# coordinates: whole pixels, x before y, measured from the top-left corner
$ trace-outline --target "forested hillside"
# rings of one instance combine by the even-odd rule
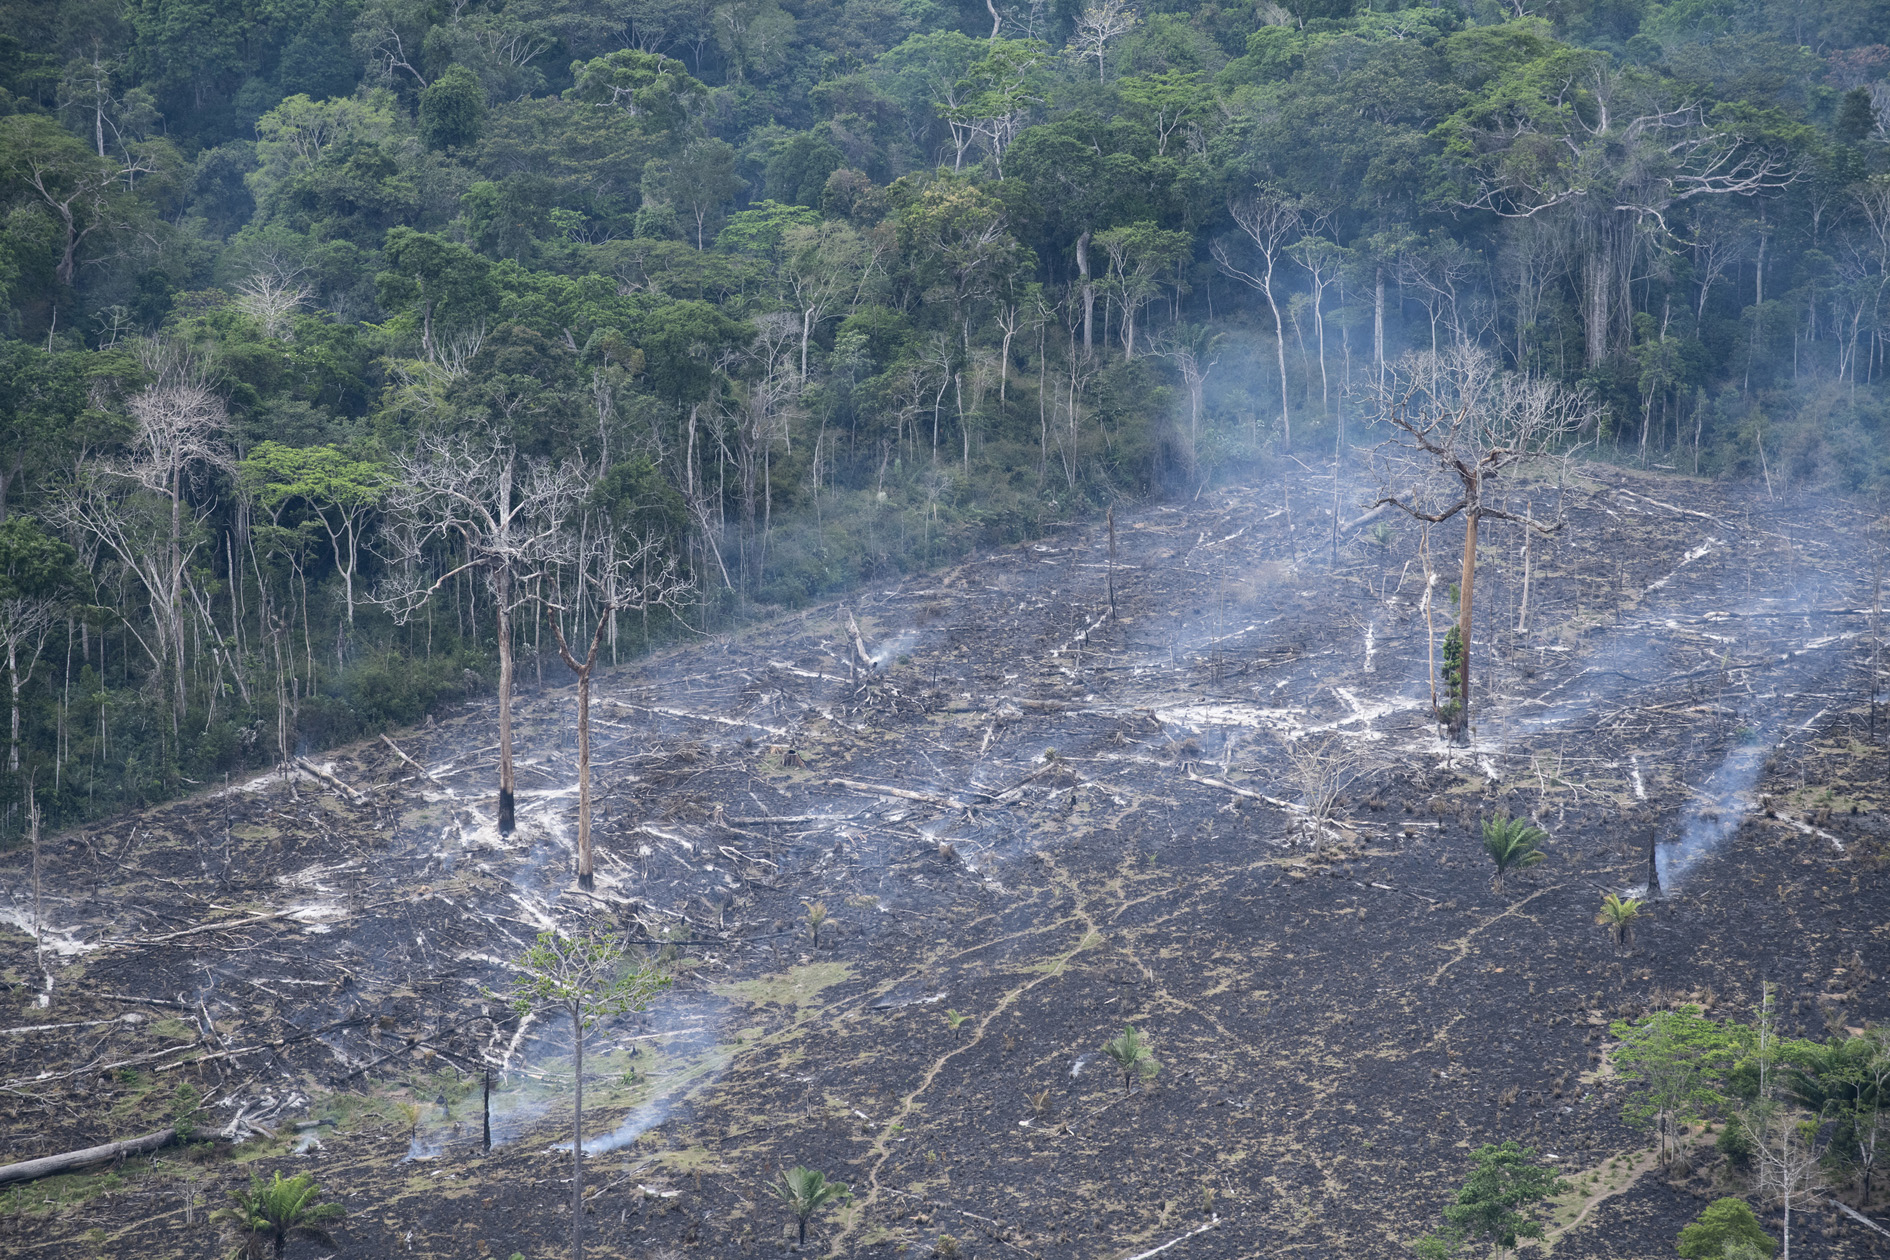
[[[0,4],[0,645],[10,692],[5,838],[22,834],[28,785],[50,824],[138,804],[404,720],[498,682],[497,634],[516,641],[526,676],[565,681],[551,627],[581,656],[601,624],[604,659],[1100,510],[1120,497],[1191,493],[1223,467],[1292,457],[1323,468],[1371,438],[1363,391],[1401,353],[1476,342],[1512,368],[1588,389],[1605,419],[1584,436],[1602,456],[1685,473],[1867,489],[1881,477],[1890,244],[1890,3],[1612,0],[1376,8],[1339,0],[1236,4],[753,0],[3,0]],[[505,519],[442,507],[459,491]]]

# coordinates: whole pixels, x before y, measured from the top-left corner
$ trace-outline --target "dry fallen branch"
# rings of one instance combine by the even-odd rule
[[[1217,1227],[1221,1223],[1221,1219],[1217,1214],[1209,1222],[1162,1245],[1128,1258],[1128,1260],[1146,1260],[1193,1237]]]
[[[385,745],[401,760],[410,766],[419,774],[431,782],[438,784],[439,782],[432,773],[406,753],[387,736],[383,734],[380,738]]]
[[[1186,775],[1191,781],[1219,788],[1243,797],[1260,801],[1289,812],[1301,812],[1299,806],[1234,784],[1222,779],[1201,775],[1191,770]]]

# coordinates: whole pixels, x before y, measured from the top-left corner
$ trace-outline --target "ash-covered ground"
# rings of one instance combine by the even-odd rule
[[[347,1211],[343,1256],[552,1256],[569,1236],[570,1027],[553,1018],[522,1022],[491,995],[538,930],[613,925],[673,962],[678,984],[647,1012],[608,1024],[587,1055],[588,1225],[593,1255],[742,1254],[784,1246],[791,1224],[762,1188],[780,1167],[804,1162],[854,1186],[850,1205],[816,1219],[809,1248],[832,1255],[928,1256],[949,1234],[963,1256],[1128,1257],[1204,1227],[1166,1257],[1389,1256],[1436,1222],[1478,1144],[1514,1137],[1542,1149],[1577,1179],[1550,1240],[1567,1257],[1657,1256],[1731,1174],[1708,1148],[1678,1181],[1649,1169],[1604,1059],[1609,1021],[1682,1000],[1741,1016],[1770,979],[1798,1036],[1886,1019],[1885,734],[1872,729],[1877,564],[1863,511],[1594,466],[1508,490],[1566,527],[1547,538],[1487,527],[1477,597],[1474,743],[1448,748],[1431,720],[1423,533],[1408,519],[1334,535],[1331,480],[1256,483],[1117,516],[1113,563],[1104,526],[1088,525],[606,673],[595,710],[600,853],[594,894],[574,886],[575,699],[562,666],[522,670],[519,832],[498,835],[493,703],[384,742],[46,842],[38,878],[45,928],[37,948],[31,855],[0,858],[0,959],[12,1009],[0,1036],[0,1162],[56,1152],[158,1128],[188,1085],[206,1097],[199,1132],[221,1140],[0,1193],[0,1250],[23,1257],[227,1255],[205,1213],[256,1169],[311,1170]],[[1476,825],[1501,810],[1535,819],[1551,834],[1548,860],[1493,892]],[[1665,896],[1624,955],[1592,921],[1601,893],[1645,886],[1653,841]],[[1885,1254],[1886,1240],[1829,1211],[1799,1216],[1794,1241],[1824,1257]],[[1099,1047],[1130,1022],[1151,1035],[1163,1071],[1129,1096]],[[1431,531],[1432,628],[1442,637],[1463,533]],[[1329,821],[1308,815],[1319,781],[1351,768]],[[491,1068],[494,1150],[481,1151],[481,1080]],[[805,912],[818,901],[832,917],[813,942]]]

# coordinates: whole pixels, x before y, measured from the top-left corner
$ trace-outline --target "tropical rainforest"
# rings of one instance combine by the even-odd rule
[[[0,0],[0,635],[7,689],[6,836],[137,806],[488,694],[513,667],[568,680],[553,643],[597,641],[609,659],[1085,518],[1127,499],[1186,497],[1240,466],[1330,467],[1372,441],[1369,389],[1406,352],[1475,345],[1511,372],[1556,380],[1593,400],[1580,441],[1596,456],[1683,475],[1866,492],[1882,482],[1890,305],[1890,6],[1879,0],[1469,0],[1404,7],[1346,0],[1141,0]],[[456,472],[485,490],[486,516],[425,513]]]

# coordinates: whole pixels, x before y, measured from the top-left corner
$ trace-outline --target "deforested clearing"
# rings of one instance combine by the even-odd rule
[[[1786,1040],[1859,1033],[1884,1016],[1882,750],[1872,739],[1876,599],[1862,518],[1855,509],[1577,464],[1506,488],[1567,525],[1529,543],[1527,614],[1521,536],[1489,546],[1474,632],[1483,698],[1460,745],[1432,717],[1419,526],[1344,535],[1334,564],[1318,507],[1282,513],[1284,485],[1266,479],[1115,517],[1115,560],[1097,523],[602,672],[595,681],[596,869],[592,890],[575,883],[573,688],[525,686],[517,701],[517,829],[496,826],[493,705],[328,753],[322,762],[43,839],[37,872],[46,949],[34,949],[31,854],[7,855],[4,966],[19,1012],[0,1044],[7,1156],[23,1160],[162,1125],[191,1091],[192,1144],[4,1191],[7,1249],[59,1256],[200,1254],[215,1238],[205,1216],[256,1168],[310,1173],[347,1212],[335,1234],[346,1255],[554,1255],[569,1235],[570,1023],[547,1010],[522,1020],[502,998],[537,933],[614,932],[671,970],[674,988],[593,1032],[586,1049],[587,1245],[606,1255],[772,1250],[796,1237],[796,1215],[767,1191],[781,1170],[807,1166],[852,1189],[813,1215],[807,1247],[826,1254],[904,1254],[915,1248],[1054,1256],[1139,1253],[1179,1238],[1178,1254],[1391,1254],[1436,1228],[1476,1148],[1514,1138],[1563,1176],[1538,1245],[1568,1256],[1653,1254],[1748,1173],[1713,1141],[1724,1117],[1681,1121],[1679,1161],[1651,1159],[1652,1135],[1623,1121],[1635,1091],[1612,1060],[1621,1024],[1693,1006],[1709,1021],[1750,1022],[1766,981]],[[1871,1232],[1829,1206],[1836,1182],[1795,1209],[1796,1244],[1826,1255],[1875,1255]],[[1480,827],[1500,815],[1539,826],[1546,858],[1493,887]],[[1102,1046],[1133,1025],[1160,1066],[1128,1092]],[[1593,921],[1604,893],[1643,899],[1625,943]]]

